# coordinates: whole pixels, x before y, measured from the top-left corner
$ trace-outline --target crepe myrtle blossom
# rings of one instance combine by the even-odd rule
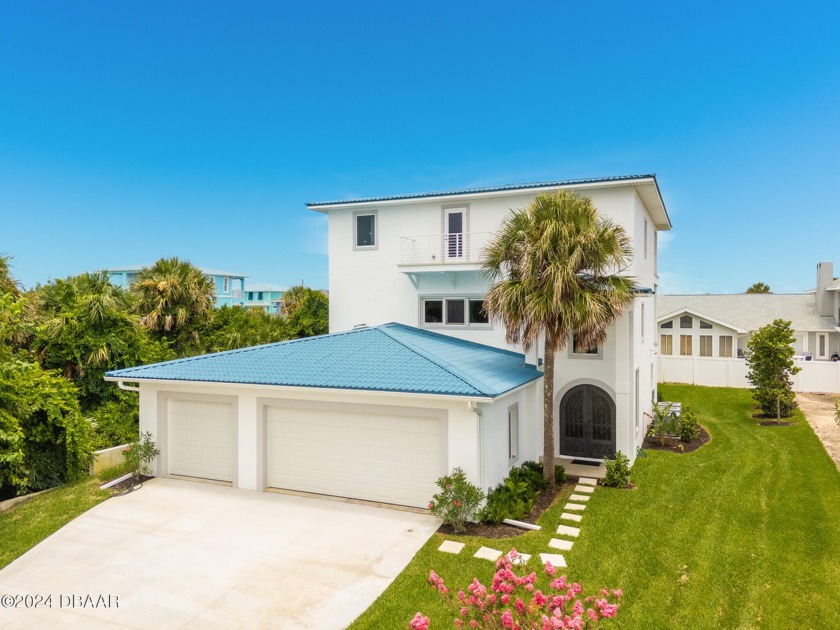
[[[583,588],[576,582],[569,582],[565,576],[556,577],[557,568],[545,562],[542,578],[529,569],[528,563],[514,548],[498,560],[489,588],[476,578],[463,590],[458,590],[453,594],[440,575],[430,569],[428,581],[455,613],[454,625],[458,630],[469,628],[484,630],[581,630],[597,628],[602,620],[615,617],[622,594],[621,589],[601,589],[598,596],[583,597]],[[409,623],[410,630],[430,630],[429,618],[418,612]],[[537,588],[538,580],[545,585],[545,589]]]

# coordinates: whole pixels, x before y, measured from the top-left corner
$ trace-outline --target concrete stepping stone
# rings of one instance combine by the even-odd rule
[[[581,477],[578,482],[580,485],[597,486],[597,480],[593,478]]]
[[[562,520],[566,520],[573,521],[578,523],[582,521],[582,515],[563,512],[560,517]]]
[[[589,495],[573,494],[569,497],[570,502],[571,501],[584,502],[589,502],[587,501],[591,498]]]
[[[573,541],[562,539],[552,538],[549,542],[549,547],[550,547],[564,551],[570,551],[574,545]]]
[[[567,565],[564,556],[559,554],[540,553],[540,559],[543,564],[551,562],[552,566],[559,568],[563,568],[567,567]]]
[[[520,553],[522,552],[517,552],[516,558],[512,560],[512,565],[519,565],[527,563],[531,556],[530,554]],[[509,553],[505,555],[509,557]]]
[[[573,492],[591,494],[595,491],[595,486],[581,485],[576,485]]]
[[[466,543],[454,541],[446,540],[439,546],[438,550],[442,552],[454,554],[459,554],[464,547]]]
[[[482,546],[474,555],[474,557],[488,560],[492,561],[496,561],[502,554],[502,552],[494,549]]]
[[[574,503],[569,502],[564,506],[564,510],[573,511],[581,511],[585,510],[586,504]]]
[[[580,528],[564,525],[558,525],[556,533],[562,535],[573,537],[578,537],[580,532]]]

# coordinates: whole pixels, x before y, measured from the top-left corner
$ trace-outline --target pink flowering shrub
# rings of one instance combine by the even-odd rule
[[[597,628],[602,619],[615,617],[622,591],[602,589],[599,595],[583,597],[582,587],[576,583],[569,583],[565,576],[556,577],[557,569],[547,562],[544,568],[548,581],[545,593],[536,587],[537,577],[514,549],[497,561],[496,570],[489,589],[475,578],[465,591],[461,590],[453,594],[438,574],[430,570],[429,582],[456,612],[454,624],[457,629],[557,630],[562,629],[579,630]],[[412,630],[429,630],[429,619],[418,612],[408,626]]]
[[[485,494],[479,488],[468,481],[464,472],[461,468],[455,468],[451,474],[440,478],[436,482],[441,491],[434,495],[427,507],[431,512],[442,519],[444,524],[450,524],[455,532],[462,533],[466,530],[466,523],[474,519]]]

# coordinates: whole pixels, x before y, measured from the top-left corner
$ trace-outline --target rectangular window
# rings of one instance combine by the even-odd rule
[[[371,249],[376,247],[376,213],[367,212],[365,213],[356,213],[354,216],[354,238],[355,248],[360,249]]]
[[[248,292],[248,301],[253,301],[253,292]]]
[[[680,335],[680,355],[685,356],[692,356],[692,335]]]
[[[224,276],[223,281],[223,293],[225,293],[229,292],[229,278]]]
[[[641,322],[641,339],[644,343],[645,335],[645,305],[643,302],[641,305],[640,324]]]
[[[648,222],[646,218],[644,221],[644,257],[647,258],[648,256]]]
[[[484,309],[484,301],[480,299],[469,299],[469,324],[489,324],[489,319]]]
[[[423,323],[428,324],[443,323],[443,300],[423,300],[423,306],[424,316]]]
[[[721,335],[719,338],[719,357],[732,358],[732,347],[733,337],[730,335]]]
[[[465,316],[465,301],[462,299],[446,299],[446,324],[451,325],[462,325],[466,323]]]
[[[817,333],[818,358],[822,359],[827,358],[828,353],[827,348],[827,335],[823,333]]]
[[[673,335],[663,334],[660,337],[660,354],[665,355],[673,355]]]
[[[258,292],[258,301],[262,301],[263,299],[263,292]]]
[[[680,328],[685,329],[689,329],[693,328],[693,317],[686,315],[680,317]]]
[[[638,434],[640,427],[641,408],[640,401],[640,373],[638,367],[635,371],[635,429]]]
[[[600,351],[598,346],[586,346],[582,344],[579,340],[576,334],[573,337],[572,350],[572,354],[577,355],[598,355]]]
[[[699,340],[699,349],[701,357],[712,357],[712,335],[700,335]]]
[[[509,460],[512,464],[518,457],[519,430],[518,421],[518,405],[513,405],[508,408],[508,428]]]

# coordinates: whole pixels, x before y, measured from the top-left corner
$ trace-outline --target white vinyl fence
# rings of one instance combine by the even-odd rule
[[[746,378],[748,370],[745,359],[736,359],[701,357],[663,356],[659,355],[659,382],[670,382],[712,386],[746,388],[751,387]],[[802,368],[800,372],[792,377],[794,392],[813,392],[840,393],[840,362],[816,361],[796,361],[796,365]]]

